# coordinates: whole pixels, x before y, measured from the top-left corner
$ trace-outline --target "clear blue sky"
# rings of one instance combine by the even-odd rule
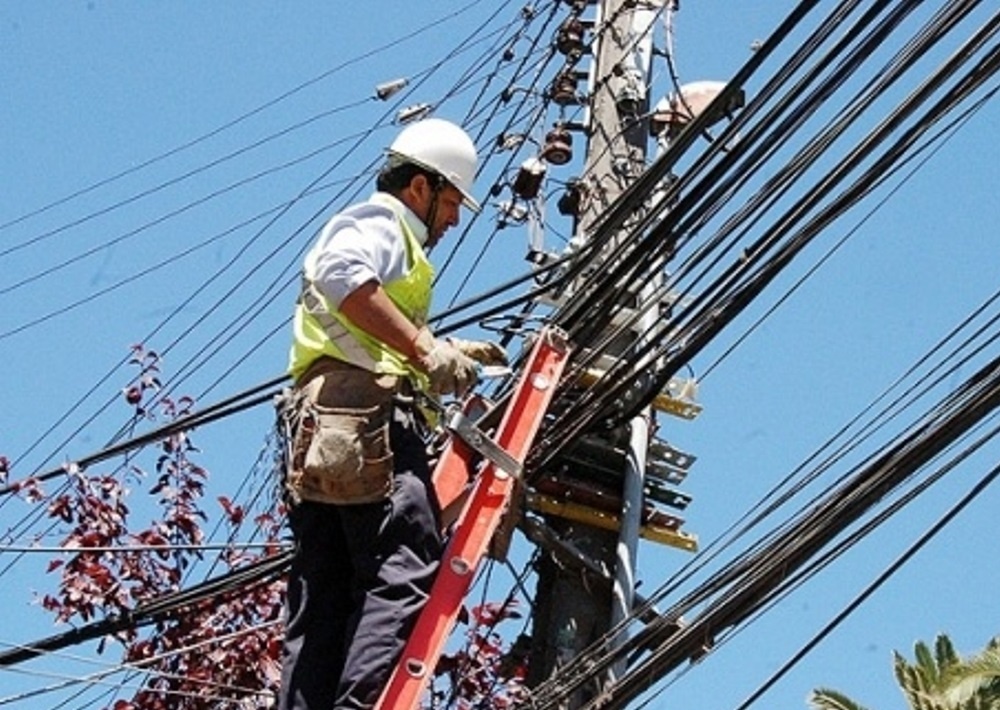
[[[129,371],[116,367],[137,340],[166,352],[165,369],[171,375],[213,353],[212,335],[252,314],[248,325],[177,387],[210,403],[282,373],[287,345],[282,320],[290,310],[294,292],[287,286],[257,315],[254,304],[308,242],[339,180],[363,169],[393,134],[388,106],[371,99],[376,84],[402,76],[419,77],[498,7],[503,22],[516,18],[520,5],[489,2],[215,3],[8,2],[0,4],[0,338],[0,454],[20,458],[14,477],[99,450],[125,418],[120,404],[88,421],[123,385]],[[705,411],[695,422],[663,421],[662,435],[699,458],[683,488],[694,496],[685,525],[707,545],[994,292],[1000,284],[996,231],[1000,105],[995,101],[977,114],[771,317],[705,377],[698,395]],[[802,709],[810,688],[835,686],[873,709],[903,708],[891,670],[891,650],[912,654],[913,642],[947,632],[962,652],[974,652],[1000,630],[994,519],[1000,491],[990,489],[756,705],[769,708]],[[995,443],[877,533],[666,688],[648,708],[735,708],[998,461]],[[676,18],[676,57],[682,81],[727,79],[795,4],[758,0],[737,4],[684,2]],[[56,631],[32,601],[32,592],[52,589],[42,561],[0,552],[0,586],[7,606],[0,644],[24,643]],[[214,483],[209,499],[231,491],[254,462],[269,423],[269,411],[238,416],[198,438]],[[527,234],[515,228],[501,231],[463,294],[468,296],[523,271]],[[687,560],[687,554],[643,543],[638,557],[643,590],[652,590]],[[807,267],[806,263],[778,281],[759,306],[691,366],[703,373]],[[454,62],[417,84],[409,102],[434,101],[455,81]],[[861,221],[864,209],[833,226],[809,255],[810,265]],[[0,699],[54,682],[3,670]],[[442,282],[442,306],[471,267],[473,250],[467,246]],[[475,86],[442,105],[442,114],[457,119],[476,96]],[[0,506],[0,534],[21,520],[25,506]],[[355,139],[378,123],[368,142],[322,178]],[[236,257],[239,262],[191,300],[187,297]],[[282,204],[309,189],[309,193],[267,226]],[[469,62],[482,60],[483,44],[463,50]],[[17,707],[51,708],[45,695]],[[941,386],[952,387],[972,371],[968,366]],[[469,237],[492,232],[489,215]],[[549,233],[546,246],[561,249],[560,235]],[[187,256],[143,272],[189,249]],[[44,670],[63,672],[61,658]]]

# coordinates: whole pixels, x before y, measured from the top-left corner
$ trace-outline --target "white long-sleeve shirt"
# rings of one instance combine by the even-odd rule
[[[404,276],[408,267],[405,241],[398,224],[399,219],[404,220],[419,243],[426,243],[427,227],[405,204],[387,193],[376,192],[366,201],[347,208],[330,219],[325,226],[304,260],[305,274],[337,309],[347,296],[360,286],[372,280],[383,284]]]

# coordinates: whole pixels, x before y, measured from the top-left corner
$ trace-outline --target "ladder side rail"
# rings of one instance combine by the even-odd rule
[[[454,625],[462,603],[472,583],[476,568],[484,556],[509,502],[516,480],[488,461],[473,486],[473,490],[446,548],[429,596],[376,708],[380,710],[415,710]],[[545,415],[567,361],[568,349],[563,333],[548,327],[542,330],[498,429],[494,441],[522,464]]]

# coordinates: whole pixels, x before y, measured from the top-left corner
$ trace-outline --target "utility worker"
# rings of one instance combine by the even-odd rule
[[[279,709],[323,710],[372,707],[378,700],[430,588],[442,550],[440,512],[431,483],[419,412],[413,405],[414,393],[463,396],[476,382],[477,361],[495,365],[506,361],[502,348],[492,343],[436,338],[427,327],[433,272],[426,253],[459,219],[461,205],[479,211],[472,189],[477,160],[474,143],[460,126],[432,117],[405,127],[391,144],[371,198],[330,218],[304,261],[302,293],[296,305],[290,363],[299,417],[286,484],[295,551],[288,582]]]

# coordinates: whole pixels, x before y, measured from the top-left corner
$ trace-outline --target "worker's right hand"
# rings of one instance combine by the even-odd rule
[[[436,339],[426,327],[420,333],[415,341],[415,346],[422,368],[427,372],[430,383],[430,389],[432,394],[464,396],[477,382],[477,363],[446,339]]]

